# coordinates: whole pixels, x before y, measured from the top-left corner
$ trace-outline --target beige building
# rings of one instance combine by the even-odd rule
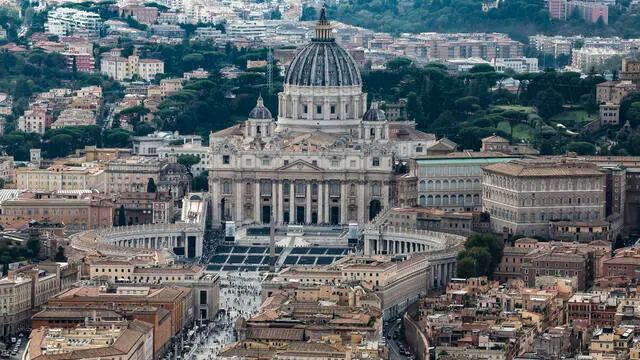
[[[160,95],[164,97],[169,96],[183,89],[183,82],[186,81],[182,78],[168,78],[160,80]]]
[[[492,164],[484,167],[482,189],[484,210],[491,214],[492,231],[500,233],[505,232],[530,236],[549,236],[549,223],[555,221],[588,222],[605,220],[605,174],[596,165],[585,163],[569,163],[546,160],[514,160],[508,162]]]
[[[374,290],[382,302],[384,317],[388,318],[403,312],[407,305],[420,297],[425,295],[429,287],[429,265],[425,255],[414,255],[401,261],[392,261],[391,256],[355,257],[347,257],[331,265],[313,268],[305,267],[297,267],[287,268],[268,278],[262,287],[262,296],[263,300],[290,282],[295,282],[308,285],[348,283],[352,281],[360,281],[368,288]]]
[[[92,166],[76,166],[54,165],[46,169],[17,168],[17,188],[25,190],[38,191],[77,190],[97,189],[103,192],[105,180],[105,174],[100,168]]]
[[[23,115],[19,117],[18,122],[18,129],[23,132],[34,132],[43,135],[46,129],[47,122],[46,117],[46,111],[39,109],[33,110],[26,110]]]
[[[194,301],[193,308],[196,312],[196,319],[205,320],[210,320],[215,317],[219,309],[219,295],[220,285],[218,275],[206,272],[203,266],[159,266],[154,267],[137,263],[133,260],[114,260],[107,259],[94,262],[89,267],[90,280],[106,280],[112,283],[156,284],[172,284],[192,288]]]
[[[135,156],[134,157],[122,158],[112,160],[106,163],[104,171],[105,177],[105,184],[104,188],[106,193],[111,194],[125,192],[145,192],[150,178],[158,185],[160,175],[162,168],[165,163],[156,158],[147,158]]]
[[[73,283],[79,280],[80,273],[75,266],[65,263],[42,263],[37,266],[31,265],[8,271],[8,275],[0,280],[0,301],[2,305],[0,320],[0,335],[6,336],[31,328],[31,317],[33,313],[39,311],[47,301],[61,291],[69,289]]]
[[[16,179],[16,173],[14,160],[13,156],[0,156],[0,179],[1,179],[8,183],[15,183]]]
[[[110,77],[120,81],[133,78],[134,75],[137,75],[144,80],[149,81],[154,79],[157,74],[164,74],[164,62],[157,59],[140,59],[137,55],[132,55],[127,58],[112,56],[108,56],[101,59],[101,65],[100,72]]]
[[[66,328],[54,328],[42,327],[33,331],[30,336],[26,351],[23,360],[54,360],[62,358],[70,360],[95,359],[128,360],[152,360],[154,356],[153,337],[153,325],[137,320],[131,321],[91,321],[76,327]]]
[[[631,92],[637,90],[637,86],[627,79],[626,81],[609,81],[601,83],[596,86],[596,99],[600,106],[599,110],[601,125],[619,125],[619,117],[620,105],[625,96]]]

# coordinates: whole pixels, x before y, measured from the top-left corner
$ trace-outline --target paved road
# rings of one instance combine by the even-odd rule
[[[395,322],[389,326],[385,334],[387,340],[386,343],[389,349],[390,357],[391,360],[404,360],[408,358],[405,356],[400,354],[399,350],[399,346],[398,340],[393,340],[393,335],[395,330],[399,330],[401,323]]]

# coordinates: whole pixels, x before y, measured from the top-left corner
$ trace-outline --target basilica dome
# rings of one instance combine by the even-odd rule
[[[360,86],[362,82],[358,67],[351,55],[337,44],[333,36],[331,27],[323,8],[315,30],[315,36],[310,43],[304,47],[296,54],[287,70],[284,81],[286,85],[305,86]]]

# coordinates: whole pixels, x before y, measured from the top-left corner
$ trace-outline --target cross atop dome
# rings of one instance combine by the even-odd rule
[[[315,32],[315,36],[311,41],[318,42],[327,42],[335,40],[333,36],[332,29],[330,22],[327,18],[326,13],[326,9],[324,5],[321,10],[320,16],[317,22]]]

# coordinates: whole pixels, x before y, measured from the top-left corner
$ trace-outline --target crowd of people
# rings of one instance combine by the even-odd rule
[[[258,311],[261,303],[261,280],[258,272],[220,272],[220,311],[214,321],[210,322],[204,330],[197,335],[195,342],[198,345],[194,352],[196,360],[211,360],[216,359],[217,355],[223,350],[226,345],[236,341],[234,330],[235,323],[239,317],[248,318]]]

